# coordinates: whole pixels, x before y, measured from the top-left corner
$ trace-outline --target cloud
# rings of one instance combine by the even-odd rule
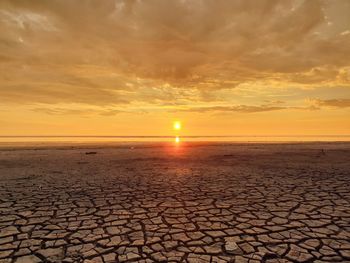
[[[319,100],[315,100],[316,105],[329,107],[342,108],[346,108],[350,107],[350,99],[333,99],[323,100],[317,99]]]
[[[259,86],[266,91],[279,87],[298,85],[314,88],[326,85],[332,87],[340,85],[350,87],[350,49],[349,19],[350,1],[292,0],[283,1],[265,0],[237,0],[233,1],[219,0],[176,0],[172,1],[154,0],[84,0],[80,1],[62,0],[29,1],[25,0],[1,0],[0,5],[0,90],[1,103],[33,104],[38,103],[56,104],[65,103],[104,106],[123,105],[127,108],[137,105],[200,104],[211,102],[244,104],[242,97],[222,96],[222,90],[229,91],[244,85]],[[235,106],[229,111],[252,112],[279,110],[280,106]],[[260,97],[260,89],[255,95],[250,92],[242,95]]]
[[[67,108],[57,107],[36,107],[31,109],[31,111],[39,113],[43,113],[49,115],[75,115],[84,116],[86,117],[95,115],[108,116],[113,116],[122,113],[131,113],[120,109],[111,109],[91,108],[87,108],[83,109],[79,108],[74,109],[66,107]]]
[[[1,95],[2,103],[44,103],[48,104],[69,103],[77,103],[102,106],[112,104],[128,104],[128,100],[122,96],[119,92],[106,89],[99,89],[92,87],[86,87],[63,84],[58,85],[53,83],[32,84],[30,85],[23,83],[15,83],[13,84],[3,85],[0,93]]]
[[[273,111],[286,110],[315,110],[320,108],[313,106],[275,106],[270,104],[270,105],[246,105],[224,106],[215,106],[195,107],[191,107],[172,110],[176,112],[178,111],[189,112],[196,112],[200,113],[211,112],[226,112],[249,113],[256,113]]]
[[[209,107],[211,106],[205,107],[195,107],[186,109],[182,109],[182,111],[195,112],[203,113],[204,112],[232,112],[249,113],[253,113],[270,111],[281,110],[286,108],[284,107],[270,106],[263,105],[259,106],[241,105],[238,105],[236,106],[215,106]]]

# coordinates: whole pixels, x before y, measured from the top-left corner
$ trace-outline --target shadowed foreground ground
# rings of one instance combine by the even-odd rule
[[[87,147],[2,148],[0,152],[0,262],[224,262],[350,262],[350,144],[340,143],[318,144],[258,144],[204,145],[196,144],[175,146],[170,144],[102,147]],[[85,154],[92,151],[98,154]]]

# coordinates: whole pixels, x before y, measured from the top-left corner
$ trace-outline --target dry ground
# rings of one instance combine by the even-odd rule
[[[163,144],[110,145],[27,147],[1,147],[0,152],[0,262],[210,262],[350,262],[350,144],[342,143],[276,144],[182,144],[178,146]]]

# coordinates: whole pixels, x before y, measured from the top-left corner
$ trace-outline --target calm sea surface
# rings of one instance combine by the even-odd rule
[[[0,136],[0,143],[10,143],[23,142],[21,143],[30,142],[58,142],[56,143],[62,142],[66,143],[73,142],[83,143],[100,142],[170,142],[175,141],[176,136]],[[193,141],[198,142],[216,142],[214,141],[223,142],[324,142],[331,141],[329,142],[344,141],[342,142],[350,141],[350,135],[326,135],[322,136],[179,136],[180,141],[187,142]]]

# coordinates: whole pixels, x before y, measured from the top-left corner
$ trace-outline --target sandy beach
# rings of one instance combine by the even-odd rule
[[[0,149],[0,262],[200,262],[350,262],[350,143],[288,143],[276,144],[251,143],[182,143],[176,146],[172,143],[150,143],[115,144],[62,145],[2,145]]]

